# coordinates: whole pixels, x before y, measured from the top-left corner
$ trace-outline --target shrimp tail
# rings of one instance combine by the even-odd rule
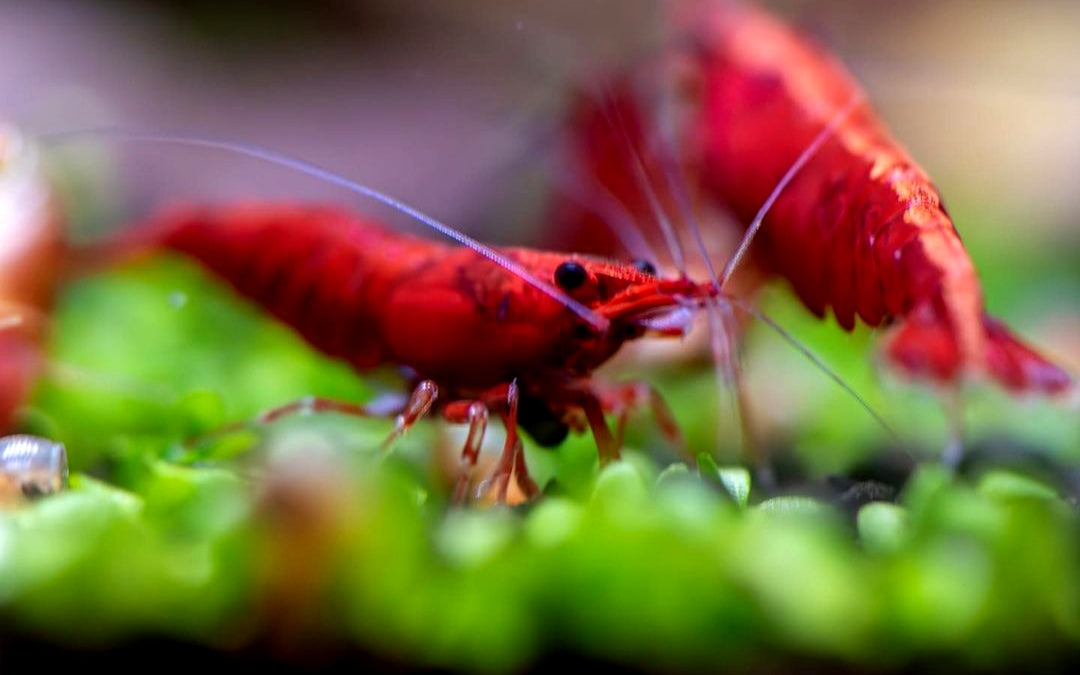
[[[955,382],[962,372],[966,362],[954,328],[940,302],[929,301],[919,305],[891,330],[883,345],[884,357],[905,376],[945,385]],[[1057,396],[1075,389],[1075,378],[1036,352],[1010,331],[1001,320],[983,314],[980,329],[983,340],[985,375],[1007,390],[1016,393],[1034,393]]]

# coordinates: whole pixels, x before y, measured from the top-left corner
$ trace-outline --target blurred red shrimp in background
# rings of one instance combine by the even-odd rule
[[[686,44],[695,69],[680,89],[691,92],[684,145],[701,177],[703,195],[731,207],[741,222],[751,226],[763,204],[773,200],[761,223],[759,250],[772,269],[789,280],[805,306],[820,317],[830,305],[838,323],[849,331],[857,316],[872,327],[899,318],[884,348],[890,363],[908,375],[951,386],[967,374],[983,373],[1010,391],[1057,394],[1073,386],[1071,376],[1021,343],[999,322],[985,315],[976,272],[930,178],[889,134],[871,108],[860,88],[835,59],[762,11],[740,4],[693,2],[678,19],[677,44]]]
[[[47,182],[41,172],[37,148],[13,128],[0,125],[0,434],[10,431],[15,424],[18,409],[24,403],[43,364],[42,343],[47,327],[45,317],[52,303],[60,276],[64,248],[62,222]]]
[[[630,256],[656,266],[673,268],[696,277],[707,273],[702,258],[683,253],[689,231],[700,221],[711,224],[700,232],[711,260],[724,261],[736,251],[741,233],[729,214],[702,201],[697,177],[685,171],[682,161],[675,156],[674,139],[661,130],[661,118],[639,99],[634,77],[619,77],[601,82],[594,92],[581,87],[572,93],[563,146],[566,173],[557,182],[545,219],[545,240],[560,248],[611,256]],[[761,283],[760,269],[750,264],[731,289],[734,295],[749,293]]]
[[[678,6],[671,46],[678,62],[674,88],[673,137],[665,141],[662,131],[647,131],[663,118],[634,85],[644,79],[627,73],[600,87],[603,95],[581,98],[570,120],[571,153],[584,183],[611,214],[615,203],[637,221],[653,218],[657,208],[645,199],[646,190],[657,189],[669,196],[672,176],[681,176],[691,210],[728,209],[748,232],[721,276],[725,284],[748,252],[755,272],[762,268],[786,278],[809,310],[822,318],[830,305],[840,326],[852,330],[857,316],[872,327],[896,321],[884,348],[889,363],[906,375],[951,387],[970,374],[984,374],[1013,393],[1061,394],[1074,386],[1070,375],[1019,341],[1002,323],[986,315],[976,271],[929,177],[889,134],[865,100],[862,90],[835,59],[760,9],[734,2],[688,2]],[[576,231],[575,244],[585,250],[609,251],[615,240],[601,234],[613,218],[595,205],[573,195],[555,200],[552,218],[560,237]],[[706,231],[728,228],[728,221],[708,218]],[[761,275],[749,274],[745,288],[756,288]],[[664,158],[665,146],[679,158],[677,166]]]

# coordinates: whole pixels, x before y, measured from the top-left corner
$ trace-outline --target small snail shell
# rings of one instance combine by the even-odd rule
[[[27,435],[15,435],[0,438],[0,493],[0,502],[14,501],[18,495],[31,498],[60,491],[67,486],[68,470],[66,451],[63,444],[39,437]]]

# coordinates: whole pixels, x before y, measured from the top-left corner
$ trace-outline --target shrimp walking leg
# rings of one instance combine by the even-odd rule
[[[510,482],[516,475],[518,482],[526,497],[531,499],[539,493],[539,489],[527,472],[521,440],[518,434],[517,421],[520,393],[516,381],[505,386],[505,411],[501,414],[506,430],[506,438],[501,455],[490,477],[481,483],[477,491],[477,496],[483,499],[493,499],[499,503],[506,503]],[[503,390],[501,386],[492,391]]]
[[[447,405],[443,412],[444,417],[451,422],[469,424],[469,430],[461,453],[459,471],[452,498],[455,504],[462,504],[465,500],[472,472],[476,465],[478,459],[481,446],[486,430],[489,416],[487,406],[481,401],[456,401]]]
[[[693,457],[671,409],[659,391],[649,383],[640,381],[610,385],[600,385],[596,390],[605,410],[616,416],[614,443],[616,447],[622,447],[625,431],[630,413],[636,409],[647,406],[658,427],[680,456],[692,463]]]
[[[210,433],[189,441],[190,445],[236,432],[266,426],[286,417],[299,414],[305,415],[310,414],[334,413],[364,418],[383,418],[387,416],[385,412],[373,409],[367,405],[316,397],[307,397],[266,411],[257,416],[254,420],[226,425]],[[425,380],[416,387],[402,411],[396,415],[394,428],[379,447],[385,449],[410,428],[418,420],[429,412],[438,395],[438,388],[433,382]]]
[[[577,407],[584,413],[587,423],[593,434],[598,450],[601,466],[620,458],[620,445],[613,436],[606,422],[604,403],[592,388],[570,388],[563,392],[562,396],[567,404]]]
[[[528,472],[523,449],[519,440],[516,449],[514,467],[514,474],[517,478],[519,483],[527,498],[531,499],[541,493],[539,487],[531,477]]]
[[[388,436],[381,445],[383,449],[387,448],[394,440],[403,434],[419,419],[426,415],[430,410],[438,396],[438,388],[436,384],[428,379],[419,383],[411,395],[404,409],[396,416],[394,429]]]

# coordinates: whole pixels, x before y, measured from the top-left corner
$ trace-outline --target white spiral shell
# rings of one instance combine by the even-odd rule
[[[61,491],[67,486],[68,468],[66,451],[64,445],[45,438],[28,435],[14,435],[0,438],[0,491],[7,493],[0,496],[0,501],[7,501],[19,496],[31,498]]]

